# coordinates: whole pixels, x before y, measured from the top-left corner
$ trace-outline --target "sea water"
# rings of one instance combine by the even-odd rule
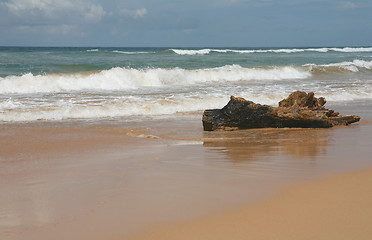
[[[231,96],[241,97],[258,103],[276,106],[278,101],[286,97],[293,91],[313,91],[316,95],[325,97],[328,102],[340,103],[354,101],[372,101],[372,47],[270,48],[74,48],[64,47],[54,48],[14,47],[0,47],[0,123],[15,122],[74,120],[124,119],[165,116],[169,116],[177,113],[186,114],[206,109],[223,107]]]

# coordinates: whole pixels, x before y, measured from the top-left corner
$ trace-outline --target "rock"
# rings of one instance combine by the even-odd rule
[[[306,107],[314,109],[324,108],[323,107],[326,102],[325,98],[322,97],[318,99],[314,97],[314,93],[312,92],[308,93],[299,91],[296,91],[289,95],[289,97],[280,101],[279,103],[279,107],[290,107],[295,108]]]
[[[279,102],[279,107],[273,107],[266,105],[257,104],[251,101],[248,101],[242,98],[231,97],[227,105],[221,109],[205,110],[203,116],[203,127],[205,131],[222,130],[248,129],[253,128],[282,128],[286,127],[305,128],[328,128],[337,125],[347,125],[359,121],[360,117],[353,115],[342,116],[332,110],[328,110],[323,106],[327,101],[323,98],[315,98],[313,92],[308,93],[298,91],[289,95],[289,97]]]

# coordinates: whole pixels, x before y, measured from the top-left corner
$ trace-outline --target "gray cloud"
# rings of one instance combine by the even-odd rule
[[[80,20],[97,22],[101,20],[104,16],[108,14],[101,5],[88,2],[84,0],[62,0],[64,1],[56,0],[10,0],[10,1],[3,3],[11,14],[12,14],[20,19],[25,20],[26,24],[28,20],[32,20],[39,19],[45,21],[53,21],[57,20],[61,22],[72,18],[75,20]]]
[[[0,5],[7,10],[9,26],[13,26],[13,31],[28,34],[44,36],[48,35],[53,36],[69,35],[77,37],[81,37],[86,35],[86,26],[101,22],[104,17],[110,15],[101,5],[85,0],[10,0],[1,4]]]
[[[145,16],[148,12],[149,11],[145,8],[140,8],[138,9],[131,10],[127,9],[123,9],[120,11],[121,15],[127,16],[137,19],[137,18],[141,18],[145,17]]]
[[[339,6],[340,8],[345,9],[354,9],[359,7],[356,3],[352,2],[341,2]]]

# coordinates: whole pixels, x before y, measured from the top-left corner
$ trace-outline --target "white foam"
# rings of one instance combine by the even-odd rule
[[[210,97],[202,98],[180,97],[169,101],[157,98],[151,98],[131,97],[123,99],[117,99],[114,101],[103,101],[100,105],[81,104],[77,104],[70,101],[62,101],[51,103],[48,107],[30,106],[26,108],[9,110],[7,111],[0,111],[0,121],[10,122],[11,121],[18,121],[54,120],[77,119],[86,119],[109,118],[116,117],[139,116],[171,115],[180,112],[192,112],[201,110],[205,108],[209,108],[222,107],[228,100],[228,96],[219,97],[215,97]]]
[[[202,55],[209,54],[211,51],[211,49],[207,49],[193,50],[174,49],[170,49],[177,54],[182,55]]]
[[[15,101],[11,98],[7,98],[9,99],[4,99],[4,100],[0,102],[0,112],[3,112],[10,109],[14,109],[21,106],[22,104],[18,103],[20,102]]]
[[[89,52],[98,52],[100,50],[98,49],[90,49],[85,51]]]
[[[172,115],[176,113],[183,113],[199,111],[206,109],[222,108],[229,101],[229,93],[239,97],[243,97],[258,103],[276,106],[278,101],[286,97],[291,92],[286,89],[283,92],[279,87],[278,91],[274,91],[270,88],[266,90],[258,92],[257,89],[247,89],[243,92],[238,92],[223,91],[215,93],[198,93],[193,95],[192,93],[174,95],[168,98],[161,95],[135,96],[110,98],[105,100],[100,99],[99,103],[91,102],[77,102],[66,99],[51,101],[50,99],[40,104],[27,102],[18,105],[15,101],[6,101],[0,104],[0,121],[11,122],[29,121],[46,120],[51,121],[56,120],[79,119],[93,119],[122,117]],[[329,101],[347,101],[359,99],[372,99],[372,93],[371,89],[351,89],[347,90],[333,89],[320,89],[316,91],[318,96],[323,96]]]
[[[344,52],[372,52],[372,47],[347,47],[343,48],[328,48],[333,51]]]
[[[196,84],[205,84],[234,81],[267,80],[296,79],[302,79],[310,77],[311,73],[306,70],[292,66],[259,68],[245,68],[238,65],[228,65],[223,67],[203,69],[189,70],[179,68],[167,69],[159,68],[143,69],[121,68],[114,68],[96,73],[88,74],[34,75],[30,73],[20,76],[9,76],[4,78],[0,78],[0,93],[11,93],[15,94],[28,93],[36,93],[76,91],[118,91],[122,90],[146,88],[156,88],[178,86],[188,86]]]
[[[214,91],[197,89],[186,92],[170,94],[164,94],[160,93],[156,94],[140,95],[135,94],[127,96],[115,95],[106,96],[104,95],[97,95],[91,96],[76,94],[45,95],[45,97],[35,97],[31,96],[14,99],[10,98],[0,101],[0,121],[11,122],[44,120],[91,119],[142,116],[170,116],[176,113],[183,113],[199,111],[206,109],[222,108],[229,100],[229,96],[232,95],[245,98],[261,104],[268,104],[273,106],[277,106],[278,101],[286,97],[291,92],[299,88],[291,83],[278,86],[274,85],[261,88],[252,86],[248,88],[233,88],[217,87]],[[340,86],[331,88],[319,86],[316,89],[309,87],[316,92],[317,96],[323,96],[329,101],[346,101],[358,99],[372,99],[371,82],[359,86],[349,82],[350,88],[344,88],[345,83],[334,82]],[[306,88],[301,90],[310,91]]]
[[[111,52],[115,53],[126,54],[130,55],[141,54],[147,54],[152,52],[133,52],[123,51],[115,50]]]
[[[345,47],[343,48],[293,48],[271,49],[259,49],[247,50],[225,49],[188,49],[190,50],[182,49],[170,49],[175,53],[181,55],[205,55],[209,54],[213,52],[224,53],[239,53],[244,54],[244,53],[248,54],[253,53],[287,53],[310,52],[318,52],[325,53],[330,51],[343,52],[372,52],[372,47]]]

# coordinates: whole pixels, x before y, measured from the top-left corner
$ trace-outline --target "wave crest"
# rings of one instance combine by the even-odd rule
[[[257,67],[245,68],[238,65],[228,65],[222,67],[214,68],[190,70],[178,68],[166,69],[162,68],[146,69],[118,68],[118,67],[103,71],[80,74],[62,74],[40,75],[34,75],[30,73],[20,76],[9,76],[4,78],[0,78],[0,93],[10,93],[14,94],[27,93],[50,92],[81,91],[116,91],[144,88],[182,86],[187,86],[197,84],[206,84],[233,81],[270,80],[295,79],[302,79],[310,77],[311,73],[306,69],[292,66],[272,67]]]
[[[321,65],[309,64],[303,65],[306,66],[310,66],[312,71],[316,70],[329,73],[334,72],[357,72],[365,70],[372,70],[372,61],[368,61],[360,60],[356,59],[351,62],[344,62],[329,64]]]

